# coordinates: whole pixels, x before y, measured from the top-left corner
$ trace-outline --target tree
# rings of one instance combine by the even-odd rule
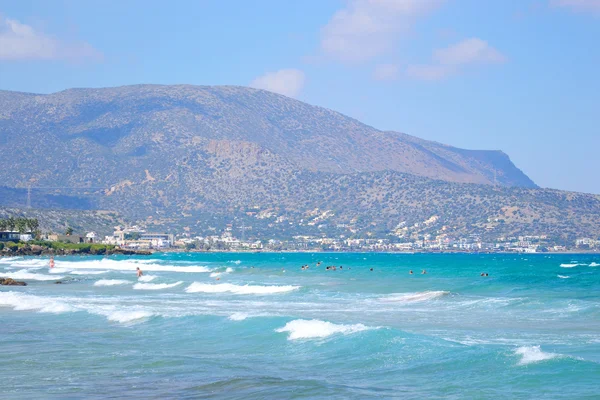
[[[66,231],[65,232],[66,235],[69,236],[73,234],[73,228],[71,227],[67,227]]]
[[[3,219],[0,219],[0,231],[3,231],[7,229],[7,220]]]
[[[26,233],[27,229],[27,219],[23,218],[18,218],[15,220],[15,224],[17,231],[21,234],[22,234]]]
[[[15,218],[11,217],[7,219],[7,230],[12,231],[14,231],[16,224]]]
[[[39,223],[38,219],[34,218],[32,219],[27,219],[27,223],[28,229],[32,232],[37,231],[39,227]]]

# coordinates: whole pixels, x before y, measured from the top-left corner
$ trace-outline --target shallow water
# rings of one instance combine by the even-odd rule
[[[595,398],[600,389],[600,255],[482,255],[302,254],[154,254],[151,258],[117,257],[57,258],[55,270],[48,270],[45,258],[0,259],[0,275],[28,281],[29,287],[0,287],[0,331],[2,399],[57,398],[311,398]],[[135,277],[136,266],[146,272],[142,280]],[[343,265],[343,269],[325,271],[326,265]]]

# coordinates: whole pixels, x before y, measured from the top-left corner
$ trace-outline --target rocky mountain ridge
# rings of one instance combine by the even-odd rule
[[[0,170],[1,185],[22,190],[31,185],[37,200],[46,187],[46,204],[52,204],[66,195],[65,201],[85,203],[84,207],[118,211],[131,220],[145,221],[161,230],[184,226],[201,232],[230,222],[260,224],[253,215],[270,210],[289,221],[281,233],[320,233],[317,226],[337,227],[326,234],[362,235],[394,233],[399,224],[414,225],[438,216],[428,230],[460,234],[488,234],[549,233],[569,236],[600,235],[600,201],[597,196],[540,189],[501,152],[464,150],[399,133],[380,131],[333,111],[260,90],[229,86],[216,87],[142,85],[100,89],[72,89],[48,95],[0,92],[0,160],[11,168]],[[306,224],[307,216],[316,209],[330,211],[328,223]],[[263,232],[275,231],[283,226],[268,222]]]

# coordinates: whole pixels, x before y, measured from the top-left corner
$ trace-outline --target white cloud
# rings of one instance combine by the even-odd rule
[[[460,65],[472,63],[500,63],[505,61],[505,57],[498,51],[489,45],[486,41],[476,38],[470,38],[443,49],[439,49],[434,52],[434,59],[442,64],[449,65]]]
[[[12,61],[27,60],[57,60],[64,59],[72,61],[76,61],[84,59],[100,59],[103,55],[86,42],[64,42],[35,30],[29,25],[23,24],[16,20],[0,17],[0,60]]]
[[[296,97],[301,91],[305,83],[305,75],[303,71],[296,69],[283,69],[273,72],[269,72],[253,80],[250,84],[251,87],[262,89],[281,94],[290,97]]]
[[[562,7],[569,8],[574,11],[579,12],[589,12],[600,13],[600,0],[551,0],[550,4],[555,7]]]
[[[323,28],[321,34],[321,51],[328,56],[343,62],[358,62],[365,61],[389,51],[394,45],[403,32],[407,31],[417,17],[433,10],[446,0],[348,0],[347,6],[337,11]]]
[[[392,64],[382,64],[376,66],[373,72],[373,79],[381,81],[391,81],[397,79],[399,71],[398,65]]]
[[[485,41],[478,38],[470,38],[442,49],[438,49],[433,52],[433,57],[434,63],[427,65],[412,65],[408,67],[406,72],[409,77],[425,80],[439,80],[447,77],[460,70],[461,67],[466,67],[472,65],[504,63],[507,58],[501,53],[490,45]]]

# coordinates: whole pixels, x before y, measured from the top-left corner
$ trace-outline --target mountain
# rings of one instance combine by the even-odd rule
[[[38,167],[52,168],[56,160],[60,160],[58,168],[78,168],[84,175],[73,179],[73,183],[93,185],[95,164],[102,161],[117,179],[123,164],[148,167],[151,174],[155,160],[163,160],[165,156],[180,164],[186,161],[206,165],[206,157],[229,158],[250,154],[260,163],[276,163],[273,169],[289,168],[295,170],[338,173],[369,172],[389,170],[463,183],[495,183],[508,186],[536,187],[534,183],[514,165],[503,152],[463,150],[394,132],[382,132],[336,112],[262,90],[240,87],[214,87],[142,85],[102,89],[73,89],[49,95],[37,95],[0,91],[0,143],[9,144],[24,140],[33,140],[15,159],[27,179],[44,180],[44,175],[37,172]],[[15,185],[22,184],[19,176],[9,182]],[[24,150],[35,151],[27,156]],[[31,157],[39,160],[31,164]]]
[[[263,226],[264,232],[300,233],[322,229],[359,234],[393,231],[398,224],[418,224],[436,215],[437,220],[426,227],[461,233],[477,232],[495,234],[553,230],[556,235],[600,234],[600,200],[595,196],[540,189],[500,151],[464,150],[399,133],[380,131],[333,111],[260,90],[228,86],[216,87],[140,85],[101,89],[73,89],[47,95],[0,91],[0,161],[11,168],[0,169],[0,185],[23,189],[31,184],[34,206],[43,193],[66,196],[64,200],[82,199],[86,207],[117,210],[127,217],[165,227],[187,225],[192,230],[204,230],[233,221]],[[267,215],[289,222],[283,225],[258,216]],[[328,218],[312,217],[316,210],[329,211]],[[57,197],[45,197],[47,203]]]

